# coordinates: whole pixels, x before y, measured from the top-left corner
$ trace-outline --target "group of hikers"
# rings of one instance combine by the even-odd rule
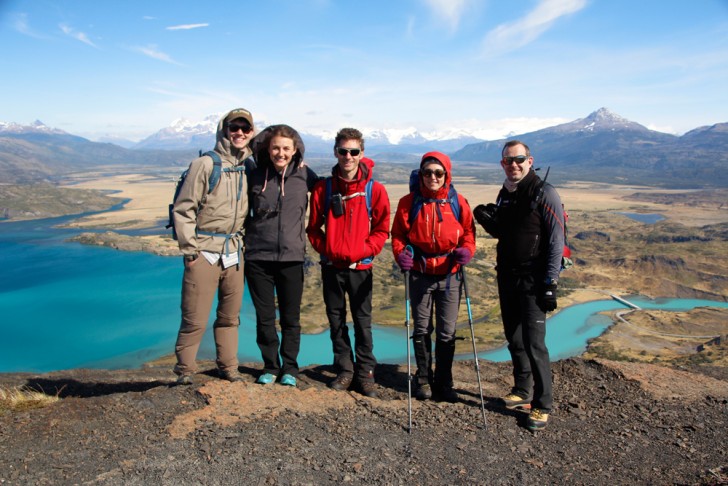
[[[328,385],[335,390],[355,389],[367,397],[378,397],[372,329],[372,264],[390,236],[394,260],[408,280],[414,329],[411,337],[416,361],[415,398],[458,402],[452,375],[457,317],[463,291],[461,271],[475,255],[475,219],[497,242],[497,278],[502,320],[513,364],[514,386],[501,400],[504,407],[528,411],[527,428],[538,431],[546,426],[552,406],[550,363],[545,341],[545,315],[557,307],[556,294],[564,241],[562,205],[554,188],[537,177],[529,149],[522,141],[508,141],[503,148],[501,164],[507,177],[495,203],[470,208],[468,201],[452,187],[452,161],[441,152],[426,152],[410,180],[410,193],[400,198],[390,227],[390,202],[385,186],[373,178],[374,161],[364,156],[365,144],[361,131],[345,127],[336,134],[333,150],[336,161],[329,177],[319,177],[304,161],[305,146],[298,132],[285,124],[269,126],[257,134],[251,112],[240,107],[225,114],[218,123],[215,150],[192,161],[172,207],[173,226],[184,261],[181,310],[182,318],[175,348],[177,363],[174,369],[179,384],[192,384],[198,350],[216,294],[218,301],[213,329],[219,377],[232,382],[244,380],[238,370],[238,326],[245,279],[255,308],[257,340],[264,366],[256,382],[264,386],[275,382],[294,388],[297,384],[306,239],[320,256],[323,295],[330,331],[336,376]],[[347,298],[354,331],[353,347],[347,324]],[[435,336],[433,371],[432,332]],[[281,331],[280,340],[276,328],[276,317]]]

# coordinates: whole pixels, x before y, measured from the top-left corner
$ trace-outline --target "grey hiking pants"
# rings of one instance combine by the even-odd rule
[[[410,274],[410,295],[414,324],[414,335],[430,335],[434,327],[437,341],[447,342],[454,341],[462,289],[461,283],[454,274],[448,275],[427,275],[413,270]],[[433,315],[435,323],[433,327]]]
[[[196,357],[208,320],[215,295],[217,292],[218,302],[215,321],[213,326],[218,368],[223,371],[236,371],[238,364],[238,333],[244,286],[244,275],[243,262],[224,269],[219,261],[212,266],[201,254],[192,264],[185,265],[182,287],[182,300],[181,304],[182,320],[175,348],[177,363],[174,370],[177,375],[194,373],[197,369]]]

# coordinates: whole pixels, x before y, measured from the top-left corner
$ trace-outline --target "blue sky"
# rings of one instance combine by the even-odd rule
[[[267,123],[286,123],[307,132],[335,130],[343,126],[402,129],[412,126],[424,132],[452,127],[472,130],[483,138],[493,139],[581,118],[602,106],[650,128],[680,134],[695,127],[728,121],[728,0],[528,0],[508,2],[492,0],[299,0],[214,2],[153,0],[0,0],[0,71],[3,79],[0,94],[0,121],[26,124],[38,119],[48,125],[93,139],[110,134],[138,141],[179,118],[195,120],[242,105]]]

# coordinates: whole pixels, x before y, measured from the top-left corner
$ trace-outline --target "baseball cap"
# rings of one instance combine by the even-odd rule
[[[226,125],[232,121],[236,119],[241,118],[247,120],[251,127],[254,127],[253,117],[251,113],[247,110],[243,108],[236,108],[238,109],[231,110],[224,120],[224,124]]]

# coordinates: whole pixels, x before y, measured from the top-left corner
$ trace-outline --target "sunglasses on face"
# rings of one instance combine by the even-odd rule
[[[354,157],[358,156],[361,152],[361,149],[353,148],[355,149],[349,149],[341,147],[337,147],[337,153],[342,156],[346,156],[347,153]]]
[[[446,173],[444,170],[440,169],[424,169],[422,173],[425,178],[428,178],[433,176],[433,175],[438,179],[444,177]]]
[[[530,157],[523,155],[520,155],[516,156],[504,156],[502,160],[502,161],[504,165],[509,165],[515,162],[515,163],[520,165],[521,164],[525,163],[528,159]]]
[[[228,128],[230,133],[235,133],[239,131],[240,130],[245,134],[249,133],[253,131],[252,127],[248,125],[240,125],[232,124],[228,126]]]

